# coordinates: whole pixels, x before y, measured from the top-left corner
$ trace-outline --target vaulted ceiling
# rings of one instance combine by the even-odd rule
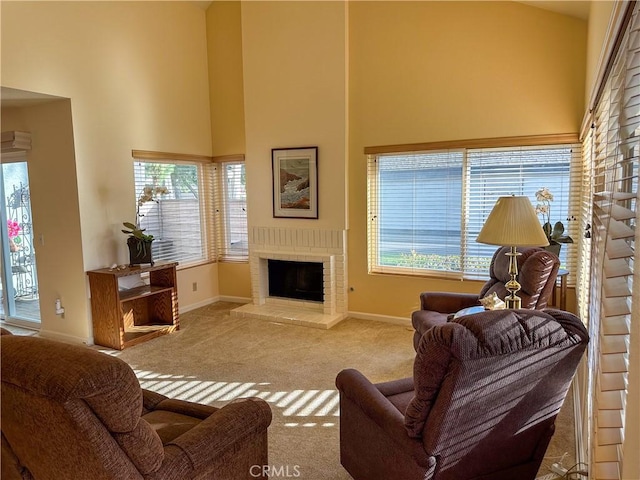
[[[568,0],[532,0],[530,1],[522,1],[518,2],[521,3],[540,8],[552,11],[584,20],[588,20],[589,10],[591,1],[574,0],[576,1]]]

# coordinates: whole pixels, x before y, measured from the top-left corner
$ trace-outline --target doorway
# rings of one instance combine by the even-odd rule
[[[36,261],[35,243],[34,239],[27,163],[25,157],[7,158],[3,155],[0,171],[0,229],[0,293],[2,300],[0,307],[0,319],[6,322],[37,329],[40,323],[40,311]]]

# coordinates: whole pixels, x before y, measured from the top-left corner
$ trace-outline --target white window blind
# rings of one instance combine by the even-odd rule
[[[591,279],[588,315],[591,340],[588,360],[590,404],[589,415],[593,420],[590,426],[591,445],[590,460],[591,466],[590,479],[622,479],[623,465],[622,453],[625,435],[631,323],[637,318],[640,305],[633,301],[634,273],[637,269],[634,260],[638,191],[638,178],[640,139],[640,23],[637,3],[628,17],[629,21],[607,77],[594,113],[592,131],[584,143],[590,145],[585,151],[593,165],[593,212],[591,234]]]
[[[460,256],[461,234],[460,214],[462,205],[463,154],[460,150],[409,154],[371,156],[369,162],[369,271],[387,273],[407,271],[424,273],[437,272],[442,275],[460,276],[461,269]]]
[[[218,161],[214,160],[213,168],[214,180],[214,208],[216,223],[216,239],[218,260],[225,261],[248,261],[248,238],[245,165],[241,155],[239,159],[226,161],[222,160]]]
[[[576,215],[571,214],[577,210],[571,203],[572,197],[579,198],[571,182],[572,172],[577,172],[580,168],[581,159],[579,146],[522,147],[516,148],[468,150],[468,199],[466,212],[465,261],[465,273],[471,277],[485,277],[489,266],[486,259],[490,259],[496,247],[477,243],[476,239],[485,221],[499,197],[511,194],[528,197],[534,207],[538,204],[535,194],[540,188],[547,187],[553,194],[554,198],[550,205],[549,217],[540,215],[541,224],[548,219],[552,225],[559,221],[563,223],[566,232],[573,240],[576,236],[577,230]],[[562,267],[575,274],[575,249],[573,243],[562,244],[560,255]]]
[[[477,243],[476,238],[498,197],[513,194],[527,196],[536,205],[535,193],[542,187],[548,187],[555,196],[551,206],[551,223],[562,221],[568,235],[575,239],[579,233],[581,173],[581,145],[552,145],[546,146],[468,149],[400,154],[369,155],[369,267],[371,272],[434,275],[476,279],[487,278],[490,260],[497,247]],[[563,244],[561,252],[562,265],[575,275],[576,267],[576,247],[571,244]]]
[[[145,233],[155,236],[152,247],[154,261],[177,261],[182,266],[203,262],[209,259],[213,245],[208,239],[204,217],[204,193],[207,189],[202,164],[198,162],[176,161],[159,161],[137,160],[134,164],[134,174],[138,222],[141,228],[146,229]],[[150,191],[152,198],[145,201],[145,192],[148,196]],[[158,187],[164,189],[167,193],[158,193]]]

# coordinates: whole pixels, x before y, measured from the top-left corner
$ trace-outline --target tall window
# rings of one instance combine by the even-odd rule
[[[506,148],[460,149],[414,153],[370,155],[369,160],[369,267],[371,272],[449,276],[459,278],[486,278],[491,258],[496,247],[476,243],[476,237],[499,196],[515,194],[529,197],[533,205],[537,205],[535,192],[545,186],[554,194],[550,222],[561,221],[571,234],[574,223],[570,207],[572,185],[580,186],[577,181],[572,183],[572,173],[577,177],[576,169],[580,169],[580,145],[560,145],[555,146]],[[575,266],[574,246],[568,245],[562,248],[561,260],[565,268]]]
[[[216,230],[217,258],[222,261],[246,261],[248,257],[248,243],[245,166],[242,156],[234,156],[233,158],[223,157],[219,160],[214,159],[213,169],[214,173],[214,208],[216,216]]]
[[[638,373],[638,320],[640,316],[640,304],[638,300],[638,265],[635,261],[635,241],[638,234],[638,201],[640,190],[640,4],[630,1],[622,16],[621,29],[603,78],[590,113],[591,129],[585,137],[585,162],[591,164],[591,206],[590,229],[590,254],[586,248],[584,254],[589,263],[582,273],[582,284],[590,288],[579,297],[582,316],[588,318],[590,337],[586,384],[588,399],[584,406],[582,439],[589,448],[589,478],[598,479],[637,478],[637,417],[630,409],[637,409]]]
[[[134,162],[134,172],[137,207],[137,220],[141,228],[146,229],[145,233],[155,236],[152,246],[154,261],[176,261],[183,265],[206,261],[210,257],[205,226],[203,220],[203,195],[205,182],[201,163],[177,161],[173,162],[139,160]]]

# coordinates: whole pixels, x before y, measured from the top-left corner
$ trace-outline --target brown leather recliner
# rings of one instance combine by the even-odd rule
[[[263,478],[261,465],[268,465],[267,444],[267,428],[271,421],[271,410],[267,403],[259,399],[245,399],[234,401],[220,409],[195,403],[170,399],[160,394],[142,390],[132,369],[119,359],[82,346],[66,344],[40,338],[8,335],[1,333],[1,377],[2,479],[70,480],[195,479],[238,479]]]
[[[433,326],[445,323],[450,315],[468,307],[480,305],[480,299],[495,292],[503,300],[509,294],[504,285],[510,280],[509,269],[509,258],[506,254],[511,248],[502,246],[493,255],[489,271],[490,278],[484,285],[479,294],[471,294],[447,292],[424,292],[420,294],[421,309],[412,313],[412,324],[415,330],[414,339],[414,345],[416,349],[423,334]],[[518,280],[521,285],[521,289],[517,295],[522,299],[521,307],[525,309],[545,309],[553,292],[560,263],[557,256],[540,248],[531,248],[518,248],[517,251],[522,254],[517,257],[518,267]]]
[[[487,311],[461,317],[430,329],[421,339],[414,364],[414,377],[373,385],[357,370],[343,370],[335,380],[340,394],[340,456],[342,464],[355,480],[531,480],[535,478],[554,430],[554,424],[588,341],[588,334],[581,321],[572,314],[558,310],[520,310]]]

